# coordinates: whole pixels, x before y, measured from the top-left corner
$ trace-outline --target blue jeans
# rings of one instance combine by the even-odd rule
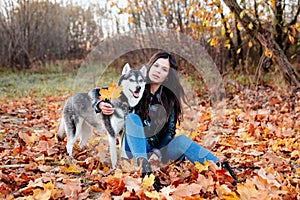
[[[219,158],[214,155],[206,149],[193,141],[188,137],[184,135],[182,135],[173,138],[164,148],[158,150],[160,150],[162,154],[162,162],[166,163],[169,161],[175,161],[180,160],[186,158],[192,162],[192,163],[199,162],[203,164],[205,160],[208,161],[210,160],[216,163],[219,161]],[[155,148],[149,144],[145,136],[144,129],[142,122],[139,116],[131,113],[127,116],[125,124],[126,130],[123,143],[126,153],[129,158],[135,157],[133,158],[137,161],[138,158],[146,158],[148,161],[148,154],[151,154]]]

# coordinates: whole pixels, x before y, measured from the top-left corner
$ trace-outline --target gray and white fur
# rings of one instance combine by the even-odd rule
[[[107,130],[109,143],[110,152],[112,167],[115,168],[117,161],[116,137],[124,127],[125,118],[131,108],[134,108],[140,100],[143,94],[145,87],[147,70],[145,65],[139,70],[133,70],[128,63],[123,66],[122,74],[117,85],[122,86],[121,96],[119,98],[111,100],[111,103],[115,109],[113,114],[109,116],[100,113],[96,113],[93,107],[93,103],[95,102],[95,89],[93,89],[87,93],[76,94],[67,99],[64,108],[57,134],[59,139],[63,139],[67,135],[67,143],[66,148],[70,157],[72,157],[72,149],[78,137],[80,138],[80,147],[84,147],[91,136],[94,128],[100,132],[103,132],[104,128]]]

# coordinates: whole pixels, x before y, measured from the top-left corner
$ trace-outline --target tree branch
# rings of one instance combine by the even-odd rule
[[[272,36],[272,34],[270,30],[264,29],[261,27],[246,14],[242,16],[241,15],[242,11],[243,11],[239,5],[238,4],[236,0],[224,0],[224,2],[235,15],[239,20],[245,29],[247,33],[248,34],[255,38],[266,48],[272,53],[274,59],[278,65],[282,74],[287,82],[291,85],[293,84],[297,86],[298,87],[300,87],[300,80],[289,61],[284,52],[276,42]],[[253,24],[250,26],[248,25]]]
[[[299,16],[300,12],[300,5],[299,7],[300,3],[300,0],[298,0],[298,9],[295,16],[294,15],[294,19],[289,23],[289,26],[291,26],[295,24],[296,24],[298,16]]]

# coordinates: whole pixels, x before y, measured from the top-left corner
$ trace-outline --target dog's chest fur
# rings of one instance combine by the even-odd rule
[[[113,114],[110,116],[105,116],[104,114],[103,119],[104,123],[107,130],[112,137],[116,137],[119,132],[123,129],[125,121],[125,117],[126,117],[129,111],[129,105],[127,102],[123,101],[122,102],[122,98],[114,100],[111,102],[115,109]]]

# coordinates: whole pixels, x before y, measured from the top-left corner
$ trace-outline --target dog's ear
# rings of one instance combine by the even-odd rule
[[[143,66],[140,70],[143,76],[146,77],[147,73],[147,69],[146,65],[143,65]]]
[[[131,69],[130,65],[127,63],[124,65],[122,72],[122,75],[127,74]]]

